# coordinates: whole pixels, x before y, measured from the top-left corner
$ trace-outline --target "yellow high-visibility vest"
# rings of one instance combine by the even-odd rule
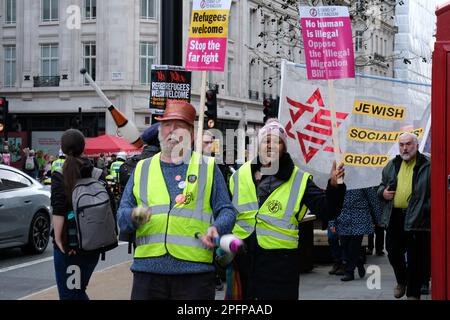
[[[134,172],[134,180],[133,193],[139,206],[151,208],[151,218],[149,222],[139,227],[136,232],[136,243],[135,258],[157,257],[168,253],[176,258],[188,261],[210,263],[213,259],[213,252],[194,236],[199,232],[205,234],[213,219],[212,209],[210,203],[214,171],[214,159],[210,157],[201,157],[199,153],[193,152],[189,164],[185,180],[186,186],[181,193],[185,196],[185,203],[176,203],[170,210],[170,198],[160,165],[160,152],[151,158],[139,161]]]
[[[63,166],[65,161],[65,159],[58,158],[57,160],[53,161],[51,168],[51,174],[52,174],[56,171],[60,173],[62,173]]]
[[[300,171],[296,165],[289,180],[280,185],[277,189],[273,191],[260,208],[258,202],[256,188],[253,182],[251,168],[251,162],[249,161],[233,174],[230,180],[230,190],[233,196],[233,205],[238,212],[233,232],[237,236],[242,239],[246,238],[256,231],[257,240],[259,245],[265,249],[294,249],[298,247],[298,225],[306,213],[307,208],[304,204],[300,209],[301,202],[306,188],[307,183],[312,177],[309,173]],[[299,213],[297,217],[295,213]]]

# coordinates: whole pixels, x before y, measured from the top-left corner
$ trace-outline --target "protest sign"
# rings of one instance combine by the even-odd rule
[[[419,150],[423,150],[429,137],[430,117],[431,86],[388,78],[357,74],[355,79],[343,79],[336,83],[336,115],[342,161],[346,167],[345,181],[348,189],[362,188],[380,184],[382,169],[392,157],[398,154],[398,136],[407,130],[418,135],[420,145]],[[326,84],[322,81],[307,81],[306,66],[283,61],[281,74],[280,121],[285,126],[288,137],[288,149],[296,165],[313,174],[314,180],[320,187],[325,188],[330,174],[331,164],[334,159],[334,146],[332,142],[332,134],[331,113],[328,105],[329,95]]]
[[[186,62],[186,69],[200,71],[224,71],[224,67],[226,58],[228,30],[229,14],[231,4],[231,0],[194,0],[188,43]]]
[[[150,98],[150,108],[153,114],[160,114],[164,112],[167,99],[168,100],[178,100],[188,102],[190,102],[191,92],[191,72],[187,71],[180,67],[175,66],[153,65],[151,71]]]
[[[300,7],[300,22],[302,29],[302,36],[304,47],[308,79],[322,80],[327,79],[353,78],[355,74],[351,24],[349,16],[348,8],[344,6],[326,6],[324,7]]]

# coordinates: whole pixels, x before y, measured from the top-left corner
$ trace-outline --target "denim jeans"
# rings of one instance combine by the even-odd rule
[[[86,289],[92,274],[99,260],[99,254],[81,255],[68,256],[61,252],[61,251],[55,244],[54,249],[54,263],[56,279],[60,300],[90,300],[86,293]]]

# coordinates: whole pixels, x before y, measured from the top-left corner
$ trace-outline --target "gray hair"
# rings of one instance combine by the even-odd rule
[[[403,137],[411,137],[415,143],[415,144],[419,144],[418,138],[416,134],[409,132],[405,132],[403,133],[399,136],[399,140]]]

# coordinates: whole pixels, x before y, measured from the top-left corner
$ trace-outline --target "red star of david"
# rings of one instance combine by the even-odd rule
[[[299,144],[305,161],[307,163],[315,156],[322,146],[324,152],[334,152],[334,148],[330,145],[324,146],[332,134],[332,123],[330,119],[330,110],[327,110],[321,95],[319,87],[317,88],[304,105],[288,97],[286,97],[288,104],[295,109],[290,108],[289,111],[291,120],[285,125],[287,135],[293,139],[298,139]],[[314,113],[314,107],[310,106],[315,102],[320,107],[309,123],[305,125],[301,132],[297,131],[293,132],[293,126],[306,112],[310,113]],[[337,121],[337,126],[338,128],[347,117],[349,113],[336,112],[336,118],[343,121]],[[316,136],[309,135],[308,132],[316,133]],[[309,141],[310,142],[308,147],[306,146],[305,141]],[[317,147],[312,144],[318,144],[321,147]]]

